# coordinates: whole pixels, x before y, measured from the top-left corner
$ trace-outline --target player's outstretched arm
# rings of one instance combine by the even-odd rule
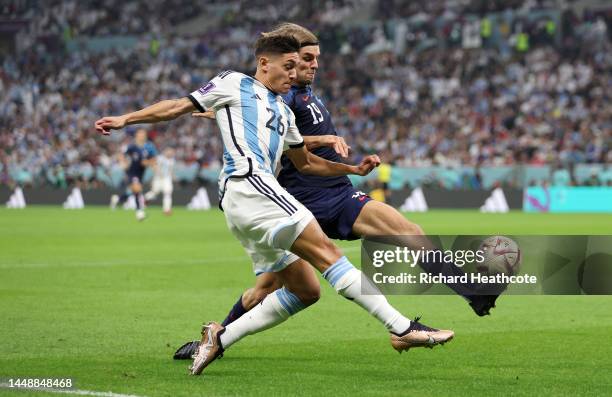
[[[105,135],[109,135],[111,130],[124,128],[127,125],[145,123],[154,123],[164,121],[172,120],[184,114],[192,112],[196,109],[192,102],[187,97],[179,99],[164,100],[140,110],[119,116],[103,117],[95,122],[95,130]]]
[[[350,165],[329,161],[313,154],[308,151],[304,145],[303,147],[290,149],[284,152],[301,173],[323,176],[340,176],[352,174],[364,176],[368,174],[381,163],[377,155],[366,156],[359,165]]]
[[[303,136],[304,142],[308,150],[310,151],[319,147],[332,147],[341,157],[346,158],[348,157],[350,146],[348,146],[344,138],[334,135],[315,135],[311,136]]]

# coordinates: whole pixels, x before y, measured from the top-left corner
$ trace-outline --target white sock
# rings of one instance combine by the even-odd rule
[[[172,204],[172,198],[171,194],[164,194],[163,197],[163,211],[167,212],[171,210]]]
[[[155,199],[156,195],[157,194],[153,191],[148,191],[144,196],[147,201],[151,201]]]
[[[298,297],[283,287],[267,295],[264,300],[239,318],[225,327],[225,330],[220,337],[222,345],[226,349],[239,340],[249,335],[254,334],[275,326],[283,322],[292,315],[305,308],[305,305],[300,301]]]
[[[323,273],[323,277],[334,287],[339,294],[355,302],[383,324],[391,332],[398,334],[405,332],[410,327],[410,320],[404,316],[389,304],[387,300],[375,286],[370,283],[364,286],[369,289],[367,295],[362,293],[362,272],[354,267],[344,255],[335,263]]]

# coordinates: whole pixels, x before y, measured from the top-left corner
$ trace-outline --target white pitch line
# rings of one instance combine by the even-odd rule
[[[0,388],[10,389],[16,391],[22,390],[33,391],[37,391],[53,393],[62,394],[83,395],[87,396],[108,397],[143,397],[145,396],[132,395],[109,392],[92,391],[88,390],[70,389],[41,388],[21,388],[12,387],[7,383],[0,383]]]
[[[238,262],[242,261],[249,262],[248,256],[244,255],[209,259],[195,259],[187,260],[183,259],[175,261],[169,260],[157,261],[153,260],[145,261],[105,261],[87,262],[49,263],[16,263],[0,264],[0,269],[15,269],[38,268],[47,268],[52,267],[56,268],[69,267],[96,267],[119,266],[173,266],[188,265],[211,264],[230,262]],[[347,247],[340,250],[345,253],[361,251],[361,247]]]

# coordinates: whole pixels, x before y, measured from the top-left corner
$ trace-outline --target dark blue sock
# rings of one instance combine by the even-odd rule
[[[242,294],[222,323],[223,326],[226,326],[239,318],[245,313],[248,311],[243,307],[242,302]]]
[[[136,205],[136,209],[139,210],[141,209],[141,202],[142,194],[140,193],[138,193],[134,195]]]

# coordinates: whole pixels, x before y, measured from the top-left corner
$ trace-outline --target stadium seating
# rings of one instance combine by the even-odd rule
[[[20,2],[9,3],[1,12],[31,22],[21,33],[14,53],[3,55],[0,82],[0,126],[0,184],[67,186],[77,178],[86,186],[117,185],[119,180],[118,155],[133,129],[112,139],[97,137],[91,127],[96,117],[142,107],[159,99],[184,96],[224,68],[250,72],[251,40],[258,32],[271,28],[270,15],[287,16],[319,32],[323,54],[315,88],[333,115],[337,131],[353,147],[353,162],[374,151],[386,161],[409,170],[410,177],[396,171],[391,187],[415,183],[431,173],[427,166],[447,170],[434,176],[447,189],[466,184],[458,181],[469,170],[486,167],[482,175],[485,187],[507,178],[518,167],[527,166],[535,170],[524,179],[524,184],[550,179],[550,167],[559,164],[570,173],[571,184],[606,182],[606,177],[591,174],[605,171],[605,163],[612,164],[610,92],[610,20],[587,10],[579,16],[571,10],[546,9],[548,3],[502,2],[412,2],[407,7],[402,1],[352,2],[325,2],[324,12],[314,12],[311,5],[296,9],[292,0],[260,13],[257,2],[208,2],[204,5],[178,0],[168,14],[155,7],[159,0],[146,3],[150,13],[133,11],[127,2],[105,1],[132,19],[129,25],[107,13],[95,13],[97,1],[52,1],[41,7],[19,9]],[[185,183],[213,179],[220,165],[221,143],[213,122],[186,117],[150,130],[157,147],[177,147],[178,179]],[[187,21],[211,9],[215,19],[199,33],[190,35],[168,34],[171,26],[189,26]],[[125,47],[108,52],[84,51],[83,43],[109,36]],[[518,24],[529,40],[526,49],[517,45]],[[463,20],[480,21],[476,34],[467,32]],[[362,17],[367,4],[368,23],[356,25],[348,22]],[[482,29],[484,19],[493,23],[489,33]],[[241,13],[240,28],[234,15]],[[525,6],[539,8],[525,13]],[[564,29],[570,23],[575,29]]]

